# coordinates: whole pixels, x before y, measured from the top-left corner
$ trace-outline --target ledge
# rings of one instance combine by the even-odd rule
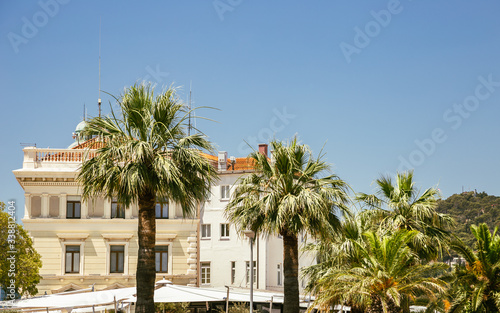
[[[113,233],[109,234],[101,234],[102,237],[106,240],[126,240],[126,241],[130,240],[133,236],[133,234],[131,233]]]
[[[177,234],[173,233],[156,233],[156,241],[170,241],[174,240],[177,236]]]
[[[56,233],[57,237],[62,240],[79,240],[83,241],[87,238],[89,237],[89,233]]]

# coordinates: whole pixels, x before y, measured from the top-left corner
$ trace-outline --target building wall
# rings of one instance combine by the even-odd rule
[[[220,223],[228,223],[224,215],[224,211],[229,201],[221,198],[221,186],[229,185],[231,196],[240,178],[248,173],[241,171],[220,171],[220,180],[218,185],[212,187],[212,195],[206,203],[200,213],[200,227],[205,224],[211,224],[211,238],[203,238],[200,234],[200,263],[210,263],[211,279],[207,286],[218,287],[230,286],[248,288],[250,283],[247,283],[246,264],[250,259],[249,239],[237,236],[235,227],[230,224],[230,234],[229,239],[220,239]],[[283,240],[278,236],[261,236],[255,240],[253,260],[257,262],[257,280],[254,284],[254,288],[277,291],[283,291]],[[304,244],[312,241],[307,237],[299,236],[299,266],[306,266],[314,264],[315,260],[312,255],[300,252]],[[234,283],[231,281],[231,262],[235,262],[236,268]],[[278,264],[280,264],[281,280],[278,285]],[[299,287],[301,291],[306,284],[299,279]]]
[[[23,221],[25,228],[33,239],[34,247],[41,255],[43,264],[40,272],[42,279],[38,286],[39,294],[60,292],[67,290],[87,288],[92,285],[97,289],[135,286],[138,248],[137,230],[138,226],[138,207],[134,204],[125,209],[125,218],[111,218],[111,200],[99,199],[81,203],[81,219],[68,219],[66,215],[66,205],[68,201],[81,200],[81,187],[74,181],[80,162],[70,162],[66,160],[54,162],[44,162],[42,158],[32,156],[35,150],[26,147],[23,168],[13,172],[25,193],[25,213]],[[197,233],[199,218],[183,219],[180,207],[172,202],[169,207],[169,219],[157,219],[157,245],[168,245],[168,273],[157,273],[157,281],[164,277],[178,284],[187,284],[196,285],[197,275]],[[80,267],[78,273],[65,273],[65,245],[73,245],[80,246]],[[110,273],[110,245],[125,245],[124,258],[124,273]],[[46,153],[67,154],[67,151],[76,152],[66,149],[59,149],[53,152],[42,149]]]
[[[81,199],[81,188],[75,181],[84,150],[77,151],[69,149],[40,149],[29,147],[24,149],[24,157],[23,168],[13,172],[25,192],[25,215],[22,223],[33,238],[35,249],[41,254],[43,265],[40,273],[43,278],[38,287],[40,294],[59,292],[71,289],[87,288],[92,284],[97,289],[131,286],[135,285],[138,247],[137,236],[137,223],[138,209],[136,204],[126,209],[124,219],[111,219],[111,200],[97,199],[82,204],[81,219],[66,219],[66,201]],[[250,251],[249,240],[237,235],[234,225],[229,225],[229,237],[221,238],[221,224],[227,223],[224,210],[239,178],[249,173],[249,169],[237,170],[227,170],[224,165],[228,160],[223,160],[223,167],[219,161],[220,181],[212,188],[210,198],[200,206],[199,219],[183,219],[181,207],[172,203],[169,208],[169,219],[157,219],[157,245],[168,245],[168,273],[157,273],[157,279],[167,278],[177,284],[203,285],[214,287],[231,286],[249,288],[246,263],[250,261]],[[254,288],[283,291],[283,255],[282,240],[276,236],[260,237],[255,240],[253,258],[257,265],[257,278],[254,284]],[[81,245],[81,271],[77,274],[68,274],[64,272],[64,244]],[[126,245],[126,260],[124,273],[120,274],[109,273],[109,247],[113,244]],[[210,263],[210,278],[208,284],[203,284],[201,266]],[[202,238],[201,224],[211,224],[211,238]],[[300,256],[300,266],[312,264],[315,258]],[[226,199],[221,198],[221,186],[230,186]],[[43,155],[70,155],[68,151],[72,152],[70,158],[48,158]],[[281,284],[278,283],[278,264],[281,264]],[[235,265],[234,280],[232,278],[232,261]]]

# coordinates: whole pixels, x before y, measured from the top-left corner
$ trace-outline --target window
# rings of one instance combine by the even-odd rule
[[[229,239],[229,224],[225,223],[226,224],[220,224],[220,238],[223,239]]]
[[[210,284],[210,263],[208,262],[203,262],[205,263],[201,263],[201,284]]]
[[[237,262],[233,261],[231,263],[231,284],[234,284],[235,283],[236,269],[236,263]]]
[[[249,284],[250,284],[250,279],[249,272],[250,262],[248,261],[246,261],[246,283]],[[255,285],[257,278],[256,264],[256,261],[253,261],[253,281]]]
[[[124,273],[124,246],[122,245],[111,245],[110,248],[110,273]]]
[[[277,285],[280,286],[282,285],[282,276],[281,267],[281,263],[278,263],[277,266]]]
[[[157,219],[168,219],[168,215],[169,205],[167,201],[167,203],[160,204],[162,203],[156,203],[155,208],[155,214]]]
[[[112,201],[111,206],[111,218],[125,218],[125,213],[124,206],[116,201]]]
[[[65,273],[79,273],[80,269],[80,246],[78,245],[68,245],[66,246],[65,257]]]
[[[67,201],[67,207],[66,218],[71,219],[77,219],[81,218],[81,205],[80,201]]]
[[[211,224],[202,224],[201,227],[201,238],[203,239],[207,239],[211,238]]]
[[[221,199],[229,199],[230,197],[230,186],[228,185],[222,185],[221,187],[220,185],[221,195]]]
[[[156,246],[155,249],[156,272],[161,273],[167,273],[168,271],[168,246]]]

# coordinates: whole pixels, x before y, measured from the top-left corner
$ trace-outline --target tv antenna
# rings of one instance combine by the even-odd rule
[[[188,121],[188,136],[190,136],[191,128],[191,108],[192,90],[192,81],[190,81],[190,87],[188,103],[189,116]]]
[[[99,34],[99,83],[98,94],[99,92],[98,101],[98,116],[101,117],[101,99],[100,95],[101,91],[101,18],[100,16]]]

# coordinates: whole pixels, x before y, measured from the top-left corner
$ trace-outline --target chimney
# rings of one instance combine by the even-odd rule
[[[225,151],[219,151],[218,154],[218,170],[221,171],[226,171],[227,169],[227,152]]]
[[[266,144],[260,144],[258,145],[259,149],[259,153],[263,154],[264,156],[268,157],[268,145]]]

